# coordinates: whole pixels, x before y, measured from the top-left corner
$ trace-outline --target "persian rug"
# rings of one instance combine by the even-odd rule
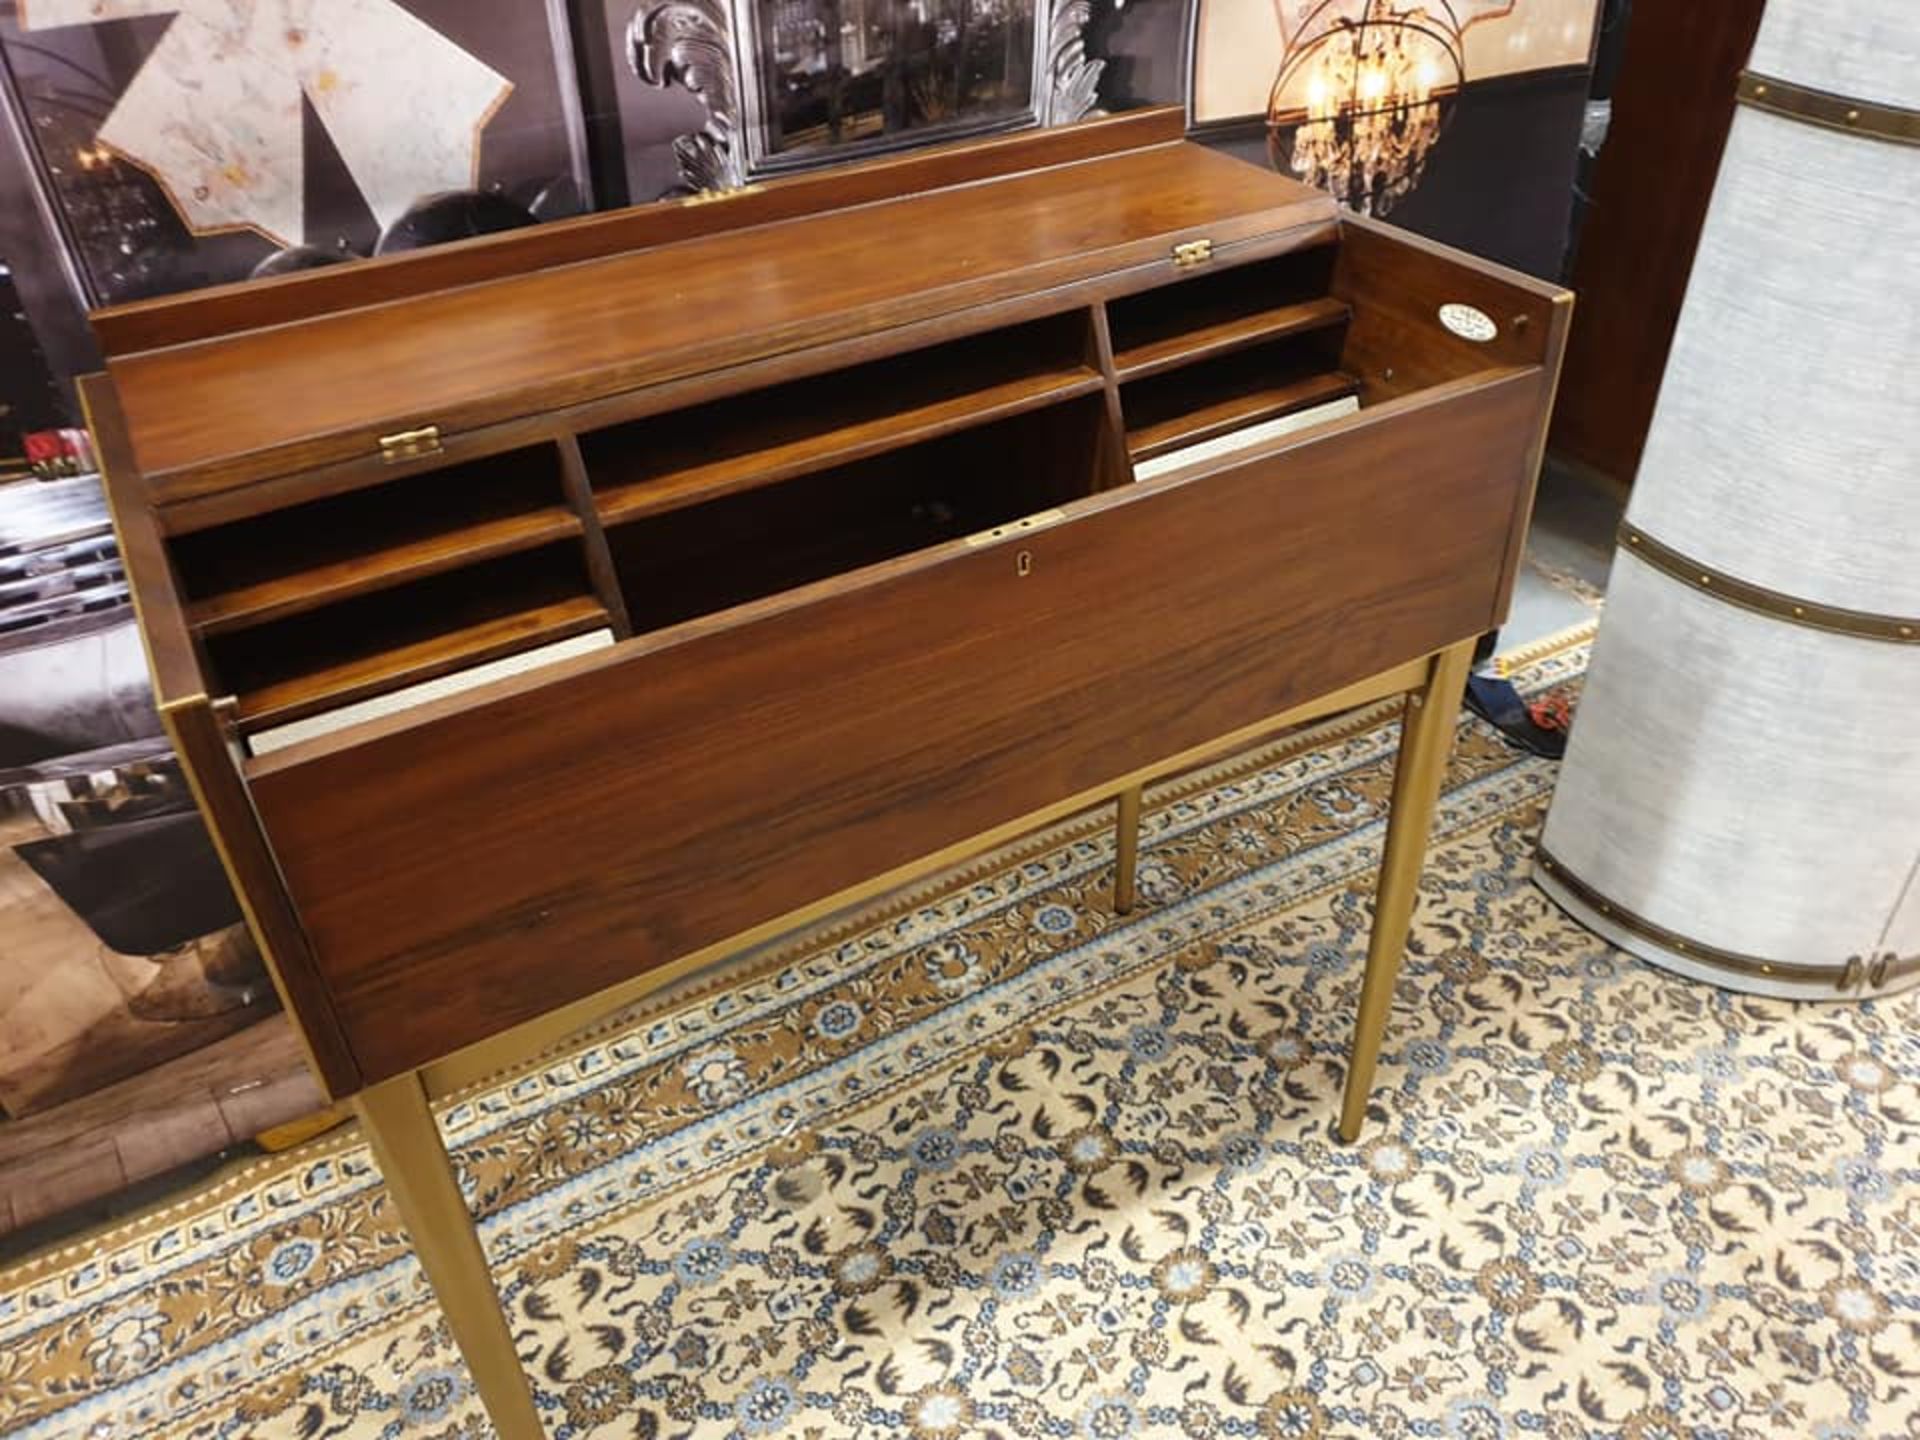
[[[1110,912],[1111,828],[1103,816],[1067,823],[893,904],[849,917],[509,1082],[457,1099],[444,1118],[551,1435],[558,1437],[1316,1437],[1912,1437],[1920,1430],[1920,1006],[1913,999],[1820,1008],[1734,996],[1653,972],[1570,923],[1527,879],[1553,769],[1464,716],[1366,1137],[1352,1148],[1331,1139],[1390,784],[1394,716],[1375,708],[1165,786],[1149,798],[1137,912]],[[364,1149],[349,1131],[242,1171],[90,1243],[44,1256],[0,1281],[0,1429],[24,1437],[448,1437],[486,1433],[485,1421]],[[1585,647],[1548,647],[1514,667],[1522,690],[1576,689]]]

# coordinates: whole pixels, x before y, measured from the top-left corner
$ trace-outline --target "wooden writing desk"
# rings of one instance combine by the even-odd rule
[[[164,715],[295,1024],[329,1093],[353,1098],[498,1430],[533,1436],[541,1427],[428,1104],[705,962],[1080,808],[1118,802],[1117,906],[1129,908],[1141,784],[1323,713],[1401,692],[1409,708],[1340,1132],[1359,1132],[1472,643],[1505,615],[1570,307],[1565,293],[1350,216],[1313,190],[1181,141],[1177,113],[1159,111],[900,158],[698,205],[646,207],[404,257],[100,313],[108,373],[84,383]],[[1306,416],[1317,424],[1243,444],[1246,427]]]

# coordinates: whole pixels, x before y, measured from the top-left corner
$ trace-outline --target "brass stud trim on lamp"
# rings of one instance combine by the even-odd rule
[[[1920,145],[1920,110],[1869,102],[1814,89],[1749,71],[1740,76],[1736,98],[1742,104],[1812,125],[1901,144]]]
[[[1845,967],[1837,975],[1831,964],[1811,964],[1767,958],[1726,950],[1683,936],[1618,905],[1569,871],[1543,845],[1536,848],[1536,862],[1542,872],[1573,897],[1622,930],[1685,957],[1689,961],[1743,976],[1779,981],[1832,984],[1836,990],[1845,991],[1858,984],[1863,975],[1859,956],[1850,956]]]
[[[1657,540],[1631,523],[1622,522],[1617,533],[1620,546],[1658,571],[1734,605],[1812,629],[1895,643],[1920,643],[1920,617],[1891,616],[1831,606],[1748,582],[1706,565]]]

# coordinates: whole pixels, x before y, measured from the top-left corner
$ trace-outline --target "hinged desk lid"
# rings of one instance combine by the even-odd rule
[[[1332,199],[1293,181],[1183,141],[1164,142],[1013,173],[546,268],[540,228],[496,241],[497,264],[526,272],[181,343],[116,355],[109,361],[136,460],[161,503],[319,464],[380,455],[381,437],[435,426],[442,436],[756,358],[1009,299],[1181,254],[1334,219]],[[316,272],[338,290],[351,271]],[[584,223],[621,224],[620,213]]]

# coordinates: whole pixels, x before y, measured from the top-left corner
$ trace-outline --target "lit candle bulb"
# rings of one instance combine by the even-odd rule
[[[1313,119],[1324,119],[1331,113],[1325,76],[1317,66],[1311,72],[1308,79],[1306,100],[1308,116]]]

